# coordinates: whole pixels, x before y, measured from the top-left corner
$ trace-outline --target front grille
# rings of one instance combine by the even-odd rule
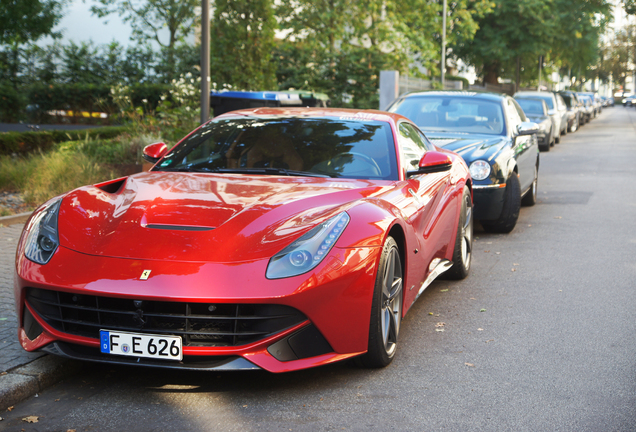
[[[257,341],[307,320],[305,315],[290,306],[267,304],[194,303],[139,300],[77,294],[32,288],[27,288],[26,301],[48,325],[59,331],[75,335],[99,339],[99,329],[144,333],[175,335],[182,336],[184,346],[198,346],[205,347],[242,345]]]

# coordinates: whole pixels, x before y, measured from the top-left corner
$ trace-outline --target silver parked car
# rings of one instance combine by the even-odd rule
[[[567,108],[564,103],[561,108],[558,107],[556,98],[554,94],[550,92],[536,91],[523,91],[515,93],[514,98],[521,97],[538,98],[544,100],[548,108],[548,112],[552,121],[553,125],[554,142],[559,144],[561,133],[566,126],[563,119],[567,116]]]
[[[514,97],[515,99],[522,98],[531,98],[544,100],[548,108],[548,113],[552,121],[554,142],[559,144],[561,131],[563,130],[562,120],[564,116],[564,112],[558,110],[556,97],[553,93],[540,91],[524,91],[515,93]],[[565,114],[567,114],[567,108],[565,108]]]

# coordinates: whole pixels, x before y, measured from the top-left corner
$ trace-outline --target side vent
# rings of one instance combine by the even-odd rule
[[[125,178],[120,178],[97,184],[94,186],[105,192],[112,194],[116,194],[120,192],[126,182],[127,177],[123,177]]]

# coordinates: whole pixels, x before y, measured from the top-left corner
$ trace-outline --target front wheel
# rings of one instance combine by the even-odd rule
[[[520,212],[521,202],[521,194],[519,180],[516,173],[512,172],[507,182],[504,194],[504,201],[502,211],[500,216],[497,220],[491,221],[480,221],[485,231],[492,233],[509,233],[514,229]]]
[[[368,352],[359,358],[359,362],[363,367],[378,368],[384,367],[391,363],[395,355],[402,316],[403,290],[402,266],[398,245],[392,237],[388,237],[384,245],[378,268],[374,290],[369,331]]]
[[[466,185],[463,191],[461,209],[458,225],[452,261],[453,265],[445,274],[448,279],[458,280],[466,278],[469,274],[471,263],[473,243],[473,232],[472,201],[469,189]]]

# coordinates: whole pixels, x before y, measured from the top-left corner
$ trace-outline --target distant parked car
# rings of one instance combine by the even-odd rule
[[[595,117],[601,113],[602,109],[602,103],[599,95],[594,92],[581,92],[578,94],[582,94],[588,96],[591,100],[593,104],[594,110],[594,117]]]
[[[548,111],[553,123],[553,131],[555,138],[555,143],[560,143],[560,135],[565,128],[567,134],[567,126],[563,119],[567,114],[567,107],[564,105],[560,107],[557,104],[556,96],[550,92],[528,91],[524,91],[515,93],[514,97],[524,97],[539,98],[545,101],[549,111]]]
[[[567,107],[568,111],[568,132],[575,132],[579,128],[582,123],[581,118],[584,112],[584,108],[582,103],[574,92],[570,91],[563,91],[558,93],[563,99]]]
[[[489,232],[507,233],[513,230],[517,221],[521,205],[534,205],[536,201],[539,161],[539,153],[536,135],[539,129],[538,125],[529,121],[521,108],[514,99],[506,95],[492,93],[444,92],[433,91],[403,95],[393,103],[387,110],[401,114],[411,119],[436,146],[455,151],[467,162],[473,181],[473,194],[475,206],[475,219],[480,220],[484,229]]]
[[[585,117],[585,121],[586,123],[590,121],[591,121],[591,119],[595,117],[595,111],[594,107],[593,102],[590,96],[584,94],[578,93],[577,95],[582,102],[584,106]]]
[[[517,97],[515,99],[521,107],[529,120],[538,124],[540,129],[537,133],[538,144],[541,151],[549,151],[550,147],[554,145],[554,138],[552,121],[549,115],[547,106],[544,100],[531,98]]]
[[[636,96],[629,96],[623,99],[623,106],[625,107],[629,107],[634,106],[634,101],[636,98]]]

